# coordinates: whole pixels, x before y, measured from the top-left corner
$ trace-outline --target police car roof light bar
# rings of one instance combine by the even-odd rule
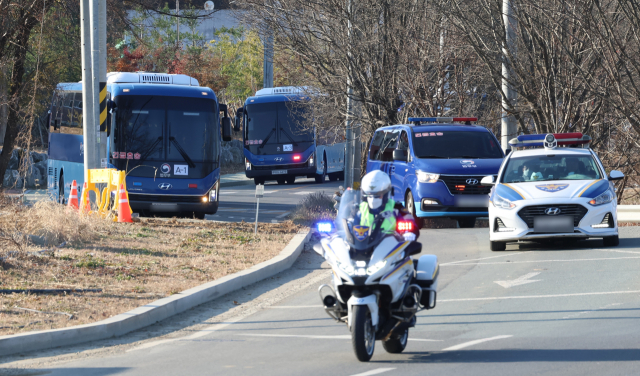
[[[580,145],[586,145],[591,141],[591,137],[578,132],[574,132],[570,133],[555,133],[551,134],[557,143],[557,146]],[[523,147],[545,147],[545,140],[548,134],[530,134],[528,135],[521,135],[516,138],[511,139],[509,143],[511,146],[516,148]]]
[[[407,120],[415,125],[419,125],[422,123],[446,123],[463,122],[467,125],[471,125],[471,122],[475,122],[479,119],[476,117],[411,117]]]

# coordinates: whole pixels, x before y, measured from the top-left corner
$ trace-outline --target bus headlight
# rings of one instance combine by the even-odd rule
[[[312,155],[309,159],[309,165],[312,166],[314,165],[314,156]]]
[[[246,170],[251,170],[251,164],[246,158],[245,160]]]
[[[209,192],[208,196],[208,200],[209,202],[213,202],[217,201],[217,190],[218,184],[217,182]],[[204,200],[202,200],[205,202],[208,202]]]

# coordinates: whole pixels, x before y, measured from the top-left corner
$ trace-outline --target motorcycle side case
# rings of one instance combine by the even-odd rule
[[[437,256],[433,255],[424,255],[419,258],[416,273],[416,284],[422,288],[422,295],[420,303],[423,306],[428,309],[434,308],[436,304],[436,296],[439,268]]]

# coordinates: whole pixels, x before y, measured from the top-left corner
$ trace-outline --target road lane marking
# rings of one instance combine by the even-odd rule
[[[302,308],[323,308],[323,305],[301,305],[297,306],[273,306],[267,307],[270,309],[283,309]]]
[[[305,195],[314,193],[315,192],[306,191],[303,191],[294,193],[296,195]]]
[[[468,262],[471,261],[476,261],[490,259],[502,257],[512,256],[524,254],[533,252],[531,251],[528,251],[524,252],[520,252],[501,255],[475,259],[463,260],[446,263],[440,264],[440,266],[446,266],[451,265]]]
[[[542,295],[517,296],[495,297],[472,298],[452,299],[438,299],[437,303],[450,302],[478,301],[502,300],[519,299],[551,298],[562,297],[582,296],[601,295],[628,294],[636,294],[640,293],[640,290],[636,290],[632,291],[622,291],[602,292],[580,293],[564,294]]]
[[[532,280],[528,279],[531,278],[535,276],[540,274],[540,272],[532,272],[527,274],[513,280],[505,281],[495,281],[493,282],[505,288],[508,288],[516,286],[540,281],[541,280]]]
[[[288,211],[284,213],[275,217],[276,219],[280,219],[285,217],[286,216],[290,214],[290,212]]]
[[[396,368],[380,368],[372,370],[366,372],[352,375],[350,376],[368,376],[375,375],[390,371],[394,370]]]
[[[560,259],[542,260],[520,261],[497,262],[479,263],[472,263],[444,264],[439,265],[441,266],[450,266],[473,265],[488,265],[511,264],[531,263],[552,262],[567,262],[590,261],[615,260],[632,259],[640,259],[640,256],[636,257],[629,257],[607,258],[602,258],[580,259]]]
[[[283,334],[265,334],[249,333],[244,334],[238,334],[243,336],[258,337],[265,337],[288,338],[294,338],[317,339],[335,339],[350,340],[352,335],[305,335]],[[409,341],[435,342],[442,342],[443,340],[426,339],[412,338],[408,338]]]
[[[498,336],[482,339],[467,342],[457,345],[446,348],[441,351],[453,351],[458,350],[478,344],[490,341],[499,339],[503,339],[512,337],[512,335],[502,335]]]

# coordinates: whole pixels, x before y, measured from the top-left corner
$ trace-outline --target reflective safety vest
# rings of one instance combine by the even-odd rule
[[[387,233],[391,233],[395,232],[396,228],[396,220],[394,210],[395,202],[393,199],[389,199],[384,209],[379,215],[386,216],[381,226],[383,232]],[[365,226],[372,227],[374,222],[375,216],[369,212],[369,207],[368,202],[365,201],[360,204],[360,225]],[[375,229],[371,228],[370,233]]]

